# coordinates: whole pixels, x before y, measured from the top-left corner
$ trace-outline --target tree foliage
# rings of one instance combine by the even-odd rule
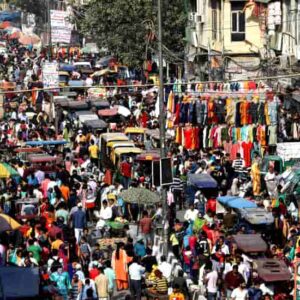
[[[10,0],[9,3],[10,4],[14,5],[18,8],[25,12],[32,14],[33,14],[38,18],[42,19],[43,21],[47,16],[47,1],[43,0]]]
[[[106,48],[112,53],[117,56],[120,61],[131,66],[140,66],[146,57],[147,49],[152,49],[157,50],[158,41],[157,36],[158,31],[157,24],[157,0],[115,0],[111,1],[103,0],[91,0],[89,4],[85,7],[84,12],[77,20],[77,24],[80,31],[84,34],[89,34],[100,47]],[[186,17],[184,10],[184,0],[164,0],[163,3],[163,45],[175,53],[183,53],[184,44],[183,40],[185,27]],[[166,58],[170,60],[170,56]],[[169,51],[166,52],[170,55]]]

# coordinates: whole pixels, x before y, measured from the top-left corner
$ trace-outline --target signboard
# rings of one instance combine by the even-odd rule
[[[160,161],[152,161],[152,185],[157,187],[160,186]]]
[[[59,86],[59,79],[58,66],[56,62],[52,62],[54,63],[45,63],[42,68],[42,72],[43,84],[45,88],[58,88]]]
[[[160,173],[161,185],[165,185],[172,184],[173,182],[172,165],[171,159],[169,158],[162,158],[160,162]]]
[[[168,185],[173,183],[172,164],[171,159],[169,158],[164,158],[158,161],[152,161],[152,184],[155,186],[159,186]]]
[[[69,12],[65,11],[54,10],[50,10],[51,31],[51,36],[53,44],[54,43],[64,43],[69,44],[71,39],[72,28],[73,26],[72,25],[69,21]]]

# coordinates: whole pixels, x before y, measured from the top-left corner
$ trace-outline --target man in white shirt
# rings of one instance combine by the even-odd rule
[[[212,270],[211,265],[207,270],[207,274],[205,275],[204,280],[206,284],[207,290],[207,299],[210,300],[216,300],[217,298],[217,293],[218,289],[217,286],[218,274],[216,270]]]
[[[221,248],[221,252],[225,255],[229,255],[230,254],[229,247],[225,244],[224,240],[225,239],[221,236],[218,241],[216,245],[214,246],[212,250],[212,254],[213,254],[217,251],[216,250],[217,245],[220,250]]]
[[[158,267],[158,268],[162,273],[165,278],[169,281],[167,282],[170,282],[172,273],[172,265],[166,261],[166,257],[165,256],[161,256],[161,262]]]
[[[145,272],[145,268],[139,264],[138,265],[138,261],[136,257],[133,258],[133,263],[131,264],[129,268],[130,286],[131,296],[135,297],[134,298],[134,299],[141,300],[141,296],[142,286],[141,282],[142,278],[142,274]]]
[[[97,223],[96,227],[102,229],[105,225],[106,221],[109,221],[112,217],[112,209],[108,204],[106,200],[105,199],[102,203],[102,208],[101,208],[99,217],[100,219]]]
[[[247,264],[243,262],[241,257],[239,256],[236,257],[236,262],[238,266],[238,270],[239,272],[243,277],[246,283],[247,281],[248,283],[248,279],[250,275],[250,270]]]
[[[184,216],[184,219],[187,221],[192,222],[190,221],[195,221],[196,217],[198,216],[199,212],[198,210],[194,208],[194,204],[191,204],[189,209],[186,212]]]
[[[234,289],[231,295],[231,299],[234,300],[245,300],[249,299],[248,294],[248,290],[246,289],[246,285],[244,282],[240,284],[240,286]]]

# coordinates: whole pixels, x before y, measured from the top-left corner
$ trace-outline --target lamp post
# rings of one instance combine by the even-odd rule
[[[162,4],[161,0],[157,0],[158,8],[158,32],[159,54],[159,110],[160,114],[159,116],[160,138],[160,153],[161,159],[166,157],[166,145],[165,122],[164,99],[164,85],[163,66],[162,43]],[[163,209],[164,220],[166,220],[167,210],[167,202],[166,191],[162,185],[161,188],[161,194]],[[163,225],[163,230],[164,254],[167,254],[168,236],[168,230],[165,222]]]

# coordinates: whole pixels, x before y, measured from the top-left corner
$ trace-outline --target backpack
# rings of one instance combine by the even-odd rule
[[[57,269],[62,267],[62,265],[60,261],[60,260],[59,256],[57,259],[53,258],[53,262],[51,266],[51,271],[52,273],[56,271],[57,271]]]

